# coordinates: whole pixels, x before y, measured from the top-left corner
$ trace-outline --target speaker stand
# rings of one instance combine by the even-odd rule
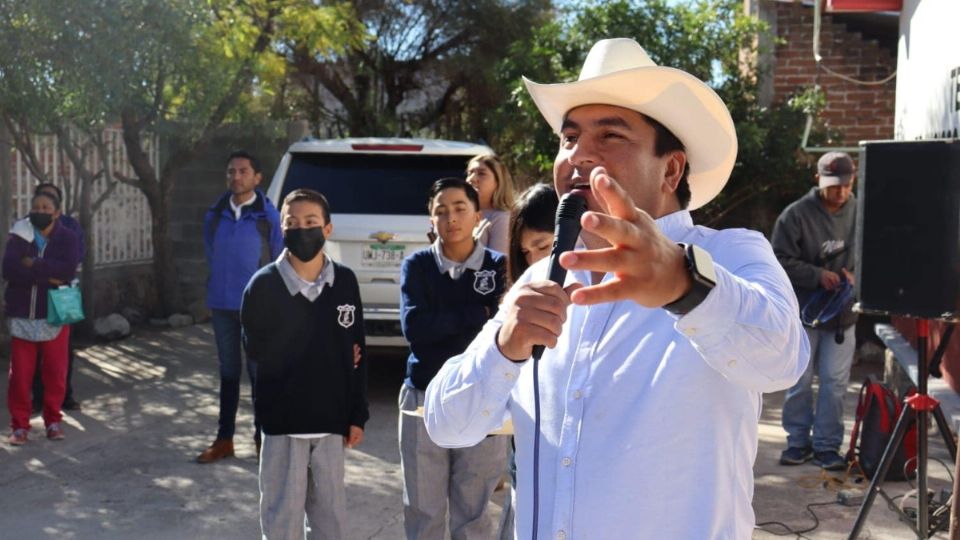
[[[927,342],[929,335],[929,319],[916,319],[918,379],[917,384],[917,393],[905,399],[905,405],[902,409],[893,433],[885,449],[878,467],[867,491],[848,539],[855,540],[863,527],[876,497],[879,493],[909,524],[912,519],[900,510],[889,495],[882,489],[882,485],[908,429],[911,416],[915,416],[917,427],[917,465],[918,505],[916,526],[910,526],[918,539],[927,539],[936,531],[931,529],[929,522],[929,501],[927,497],[927,470],[928,448],[927,423],[929,413],[933,415],[952,459],[956,461],[957,449],[948,424],[937,400],[927,394],[927,382],[931,367],[927,362]],[[930,364],[939,369],[939,363],[952,332],[949,327]]]

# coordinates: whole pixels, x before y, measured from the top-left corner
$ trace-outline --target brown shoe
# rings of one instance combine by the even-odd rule
[[[200,454],[196,459],[198,463],[211,463],[220,459],[234,456],[234,449],[232,439],[218,439]]]

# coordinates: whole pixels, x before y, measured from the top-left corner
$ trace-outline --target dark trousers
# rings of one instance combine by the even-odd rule
[[[238,310],[225,310],[213,309],[212,320],[219,361],[220,392],[219,425],[217,439],[232,439],[235,432],[235,423],[239,402],[243,358],[241,339],[241,324]],[[251,394],[255,402],[256,362],[247,357],[247,371],[251,386]],[[255,428],[255,440],[260,441],[260,431],[259,424],[254,416]]]

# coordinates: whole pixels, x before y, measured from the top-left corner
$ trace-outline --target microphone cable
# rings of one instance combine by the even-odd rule
[[[539,455],[541,432],[541,426],[539,382],[538,371],[539,373],[539,357],[534,355],[533,362],[534,409],[534,429],[533,462],[532,466],[533,472],[533,492],[532,503],[533,507],[532,534],[532,540],[537,540],[538,532],[539,504]]]
[[[582,197],[568,193],[561,198],[557,208],[553,247],[550,257],[548,278],[562,287],[568,271],[559,264],[559,257],[563,252],[570,251],[574,248],[581,229],[580,219],[586,210],[586,200]],[[545,349],[545,345],[535,345],[532,352],[533,366],[534,413],[533,477],[532,510],[532,540],[537,540],[539,524],[539,479],[541,424],[539,382],[539,361]]]

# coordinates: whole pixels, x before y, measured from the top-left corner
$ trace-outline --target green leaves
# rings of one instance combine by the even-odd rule
[[[530,45],[515,48],[497,64],[498,81],[512,90],[508,101],[495,111],[500,125],[492,145],[509,156],[519,178],[540,179],[549,177],[558,142],[536,110],[519,81],[522,74],[538,82],[575,81],[585,55],[597,40],[612,37],[631,37],[640,43],[655,62],[687,71],[710,84],[725,101],[734,119],[740,144],[737,163],[727,188],[710,204],[697,212],[697,220],[716,226],[745,226],[768,231],[780,209],[808,182],[807,169],[796,161],[804,116],[786,107],[761,108],[759,104],[756,59],[758,37],[767,30],[762,22],[744,14],[742,0],[698,0],[684,3],[666,0],[596,1],[573,2],[554,20],[534,30]]]

